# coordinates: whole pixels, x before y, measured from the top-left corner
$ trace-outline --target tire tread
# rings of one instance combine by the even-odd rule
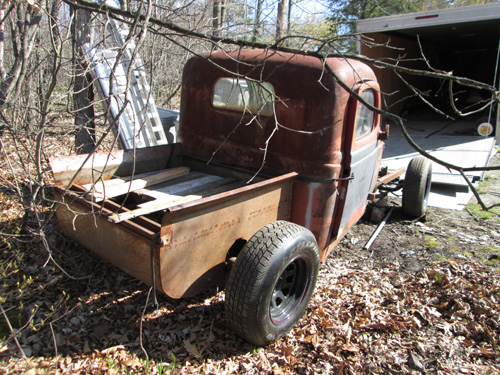
[[[225,303],[226,317],[229,326],[240,336],[247,339],[253,337],[250,315],[252,309],[248,302],[258,300],[258,296],[266,277],[266,272],[270,266],[271,262],[272,256],[287,239],[306,229],[293,223],[285,221],[276,221],[266,226],[257,232],[247,243],[238,256],[235,264],[233,270],[238,272],[231,272],[227,282]]]
[[[424,200],[426,192],[426,184],[429,173],[432,173],[432,169],[430,161],[423,157],[416,157],[411,160],[407,169],[403,187],[403,194],[402,203],[404,214],[414,217],[420,217],[425,213],[426,207]]]

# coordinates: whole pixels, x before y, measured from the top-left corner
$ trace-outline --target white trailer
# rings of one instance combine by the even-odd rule
[[[357,21],[358,43],[358,53],[374,59],[392,59],[409,68],[428,69],[424,57],[431,67],[499,87],[498,62],[500,42],[500,2],[487,4],[428,11],[361,20]],[[410,131],[419,145],[441,159],[463,166],[482,166],[487,164],[495,142],[500,143],[500,121],[498,109],[493,106],[477,114],[463,118],[454,115],[450,104],[450,91],[457,107],[464,110],[474,102],[491,99],[491,94],[455,84],[451,90],[448,84],[442,80],[417,76],[403,75],[405,80],[426,95],[427,99],[445,112],[455,117],[455,121],[432,112],[392,70],[374,67],[388,110],[403,116]],[[397,138],[397,129],[393,128],[384,153],[383,164],[393,168],[414,156],[414,150],[401,138]],[[449,171],[435,165],[433,176],[433,192],[435,183],[460,185],[466,183],[460,176],[450,175]],[[487,122],[497,129],[488,139],[477,135],[478,125]],[[446,200],[441,195],[434,199],[438,205]],[[483,176],[478,173],[475,178]]]
[[[403,58],[408,60],[422,58],[422,51],[432,67],[489,84],[500,84],[496,70],[500,38],[500,2],[486,4],[429,11],[359,20],[357,24],[358,40],[358,53],[373,58]],[[383,91],[397,94],[386,97],[387,103],[392,104],[411,94],[408,88],[389,69],[376,71]],[[430,90],[432,95],[446,94],[434,79],[424,79],[420,77],[409,78],[411,83],[424,92]],[[402,64],[417,68],[427,68],[422,60]],[[403,101],[395,106],[394,111],[401,113],[408,104]],[[500,126],[496,126],[497,143],[500,140]],[[494,125],[498,125],[499,119],[498,113],[492,120]],[[383,47],[388,44],[391,48]],[[421,51],[418,40],[422,47]]]

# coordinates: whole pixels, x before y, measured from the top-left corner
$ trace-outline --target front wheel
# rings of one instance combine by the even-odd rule
[[[230,326],[239,336],[256,345],[266,345],[287,334],[301,317],[313,293],[319,269],[319,252],[315,238],[309,230],[293,223],[278,220],[266,226],[257,232],[244,247],[238,256],[227,281],[225,307],[227,320]]]
[[[404,213],[409,216],[416,217],[420,217],[424,215],[426,211],[431,187],[432,165],[430,161],[426,158],[420,156],[412,159],[409,164],[407,169],[403,186],[403,191],[402,204]]]

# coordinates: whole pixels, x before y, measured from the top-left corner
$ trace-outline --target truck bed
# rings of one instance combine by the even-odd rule
[[[259,177],[252,180],[253,172],[227,166],[220,166],[189,158],[182,158],[170,168],[156,161],[159,150],[145,150],[135,155],[133,164],[126,166],[129,151],[121,151],[113,155],[114,165],[109,164],[110,156],[102,156],[103,163],[99,163],[100,154],[87,165],[83,156],[51,160],[56,187],[55,194],[58,204],[56,212],[59,224],[63,232],[97,254],[128,273],[150,285],[154,283],[159,290],[174,298],[191,296],[211,285],[220,285],[224,282],[226,262],[233,246],[241,246],[262,227],[275,220],[286,220],[290,219],[292,183],[296,173],[266,178]],[[105,176],[102,181],[95,176]],[[79,174],[75,178],[75,172],[79,169]],[[148,170],[152,166],[159,169]],[[138,173],[131,174],[132,169]]]
[[[126,208],[126,212],[113,214],[107,219],[115,223],[145,215],[153,219],[158,216],[158,212],[167,210],[171,207],[235,189],[246,185],[247,181],[233,177],[225,177],[196,170],[186,167],[177,167],[139,175],[111,179],[104,182],[87,184],[83,186],[95,201],[101,201],[105,199],[110,199]]]

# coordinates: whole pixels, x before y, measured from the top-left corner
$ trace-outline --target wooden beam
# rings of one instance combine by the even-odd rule
[[[389,173],[384,176],[383,176],[378,179],[377,186],[378,186],[389,183],[390,182],[402,175],[405,171],[407,169],[403,168],[400,168],[396,170]]]
[[[83,187],[90,191],[93,189],[92,195],[97,202],[124,194],[167,181],[176,178],[186,175],[190,172],[190,169],[186,167],[180,167],[176,168],[173,168],[161,171],[157,173],[128,181],[121,179],[114,179],[106,181],[99,181],[94,184],[88,184]]]
[[[159,199],[149,202],[144,203],[141,208],[125,212],[112,214],[108,218],[109,221],[117,223],[137,217],[145,215],[162,210],[166,210],[170,207],[185,203],[212,195],[235,189],[245,185],[245,182],[238,181],[238,182],[227,185],[216,187],[218,188],[212,188],[198,193],[185,196],[168,196],[163,199]]]
[[[194,200],[202,198],[202,195],[189,195],[184,197],[178,197],[174,200],[170,199],[167,201],[153,201],[151,205],[133,210],[126,212],[120,213],[116,213],[108,217],[108,220],[111,222],[117,223],[134,218],[140,216],[146,215],[154,212],[166,209],[171,206],[188,202]]]
[[[225,178],[218,176],[212,176],[206,175],[195,179],[174,185],[161,188],[156,186],[151,189],[141,189],[140,191],[143,195],[154,198],[157,200],[163,200],[175,198],[177,196],[185,196],[194,194],[198,194],[201,192],[211,190],[221,186],[230,184],[236,180],[233,178]],[[151,201],[139,204],[139,208],[145,205],[149,205]]]

